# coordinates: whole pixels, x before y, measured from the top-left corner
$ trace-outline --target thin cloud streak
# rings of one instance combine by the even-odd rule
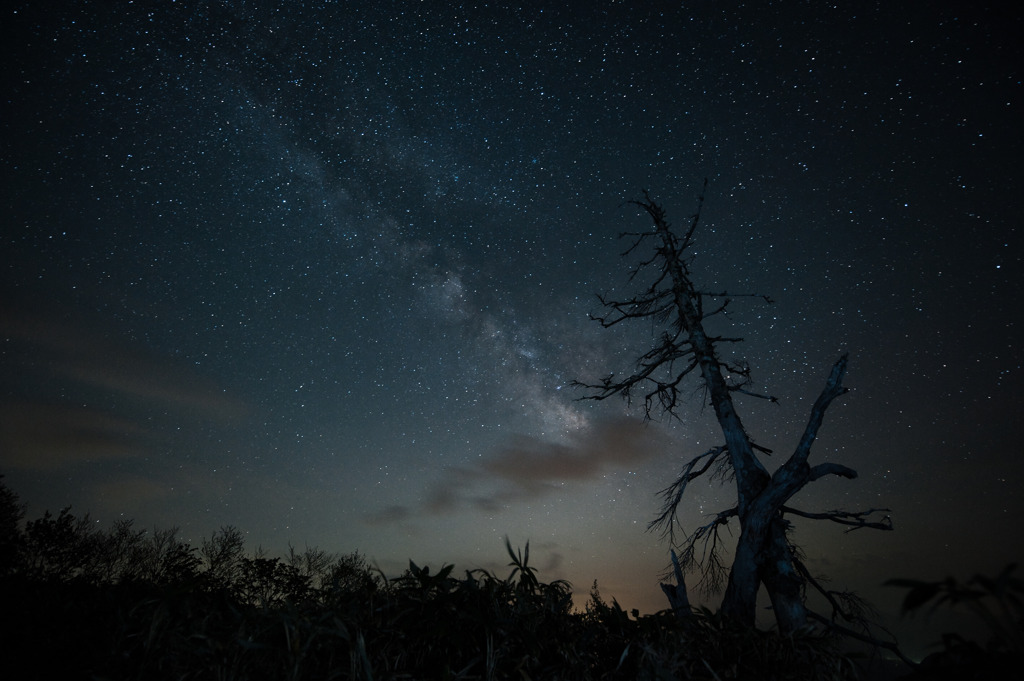
[[[0,446],[3,452],[0,463],[12,469],[47,471],[58,470],[78,463],[139,458],[147,452],[145,428],[134,421],[95,409],[80,406],[34,403],[0,403]]]

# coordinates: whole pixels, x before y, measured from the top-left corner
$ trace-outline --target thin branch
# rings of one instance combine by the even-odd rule
[[[827,475],[835,475],[853,480],[859,476],[856,471],[841,464],[830,462],[826,462],[817,465],[809,469],[808,474],[808,482],[816,480]]]
[[[671,543],[674,543],[675,522],[678,506],[689,483],[709,470],[720,457],[728,451],[726,445],[714,447],[690,460],[676,480],[668,487],[662,490],[658,494],[663,500],[661,514],[648,524],[648,531],[661,527],[662,537],[668,537]],[[704,465],[698,470],[694,470],[698,463],[706,458]]]
[[[767,304],[774,304],[774,300],[770,296],[756,293],[740,293],[738,294],[725,292],[717,293],[698,291],[699,294],[705,297],[714,298],[724,298],[728,299],[744,297],[761,298]]]
[[[690,227],[682,242],[685,249],[692,241],[692,237],[697,227],[699,222],[708,184],[708,178],[704,177],[702,189],[698,199],[698,205],[695,214],[693,215]],[[650,198],[646,191],[643,193],[650,203]]]
[[[734,386],[730,390],[753,397],[766,400],[772,403],[779,403],[778,397],[757,393],[747,390],[739,386]]]
[[[844,353],[834,365],[827,380],[826,385],[812,407],[811,416],[792,459],[795,464],[805,462],[809,455],[811,448],[823,421],[826,410],[833,400],[849,391],[842,384],[848,361],[848,355]]]
[[[811,574],[802,560],[794,556],[794,565],[806,582],[825,598],[832,609],[831,617],[827,618],[811,610],[807,610],[808,616],[836,632],[886,650],[892,651],[904,662],[916,669],[919,665],[906,657],[899,648],[896,642],[880,639],[870,633],[872,624],[867,618],[876,614],[870,605],[855,594],[827,589]],[[837,617],[859,627],[859,630],[839,624]],[[892,633],[879,625],[873,625],[895,640]]]
[[[697,568],[701,575],[697,586],[703,594],[710,595],[720,591],[728,571],[721,558],[720,539],[719,532],[722,527],[727,527],[731,518],[738,515],[738,507],[733,507],[715,515],[712,521],[700,527],[686,538],[680,558],[682,565],[689,569]],[[702,546],[701,556],[696,556],[696,547],[699,542]]]
[[[845,532],[850,532],[857,529],[866,528],[888,531],[894,530],[891,515],[891,510],[886,508],[873,508],[863,511],[852,511],[834,510],[818,513],[807,512],[788,506],[782,506],[780,510],[783,513],[788,513],[805,518],[817,520],[826,520],[851,527]],[[877,513],[883,513],[887,514],[879,521],[870,521],[866,519]]]
[[[807,610],[807,616],[821,623],[831,630],[844,635],[861,641],[890,651],[897,655],[905,664],[915,669],[919,668],[920,665],[904,655],[895,642],[881,640],[836,623],[821,615],[810,610]]]

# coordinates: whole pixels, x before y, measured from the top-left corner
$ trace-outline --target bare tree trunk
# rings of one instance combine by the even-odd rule
[[[671,607],[677,619],[683,622],[692,621],[692,612],[689,600],[684,576],[675,551],[671,550],[671,557],[676,585],[661,582],[660,586],[668,599]]]
[[[740,516],[741,533],[736,546],[734,558],[721,608],[722,615],[747,626],[754,627],[756,618],[756,600],[762,579],[760,564],[764,554],[766,529],[768,518],[749,512],[746,517]]]
[[[786,535],[788,524],[781,516],[777,515],[771,522],[765,556],[762,567],[762,581],[768,593],[780,631],[790,633],[807,624],[807,615],[804,603],[803,581],[795,566],[791,547]]]
[[[741,531],[721,608],[723,615],[747,626],[754,626],[756,619],[756,603],[760,585],[764,585],[772,604],[779,631],[790,632],[805,626],[807,619],[803,596],[803,581],[794,564],[792,551],[786,536],[787,523],[778,513],[754,503],[745,518],[741,518]]]

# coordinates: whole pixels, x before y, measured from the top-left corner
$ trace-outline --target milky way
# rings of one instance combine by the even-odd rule
[[[697,384],[680,420],[642,424],[642,412],[623,404],[582,402],[572,383],[627,369],[651,341],[652,328],[602,330],[587,315],[600,310],[595,294],[629,292],[619,233],[649,227],[628,201],[648,189],[678,225],[689,220],[705,177],[710,180],[691,271],[707,289],[769,294],[775,305],[741,298],[717,324],[747,342],[727,351],[750,360],[758,390],[781,398],[778,406],[747,399],[739,405],[755,440],[783,455],[791,449],[832,361],[849,351],[851,393],[833,407],[814,456],[857,468],[859,480],[818,482],[799,499],[806,509],[892,507],[897,531],[880,536],[799,526],[811,565],[868,594],[892,621],[897,595],[876,587],[886,578],[993,572],[1021,554],[1003,529],[1021,514],[1021,174],[1021,18],[957,3],[644,3],[537,3],[511,8],[379,2],[18,3],[4,11],[3,210],[0,312],[3,377],[0,471],[35,513],[69,505],[103,523],[130,516],[142,527],[179,527],[193,542],[228,524],[274,553],[292,545],[363,552],[392,574],[408,561],[504,568],[502,536],[533,546],[544,579],[569,578],[583,595],[595,578],[626,607],[664,608],[657,583],[669,546],[643,530],[657,508],[656,494],[690,457],[719,442]],[[685,524],[731,504],[728,488],[700,487],[683,515]]]

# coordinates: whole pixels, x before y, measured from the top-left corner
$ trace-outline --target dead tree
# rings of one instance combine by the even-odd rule
[[[758,456],[772,453],[750,439],[732,398],[737,392],[776,402],[776,398],[751,391],[748,365],[721,358],[716,349],[720,344],[740,342],[741,338],[708,335],[704,320],[725,310],[733,296],[726,292],[711,293],[697,288],[691,278],[688,255],[701,215],[703,195],[684,235],[677,234],[667,220],[665,211],[644,192],[644,200],[630,202],[644,210],[653,222],[653,231],[621,234],[633,240],[624,257],[650,249],[631,273],[630,282],[647,275],[653,280],[639,295],[624,301],[598,296],[607,312],[593,318],[605,327],[639,319],[663,328],[652,347],[638,358],[634,372],[625,378],[612,374],[595,383],[579,383],[590,392],[583,399],[601,400],[617,395],[631,401],[641,395],[646,418],[664,414],[676,418],[683,402],[684,380],[692,374],[698,375],[724,436],[724,443],[690,459],[677,479],[661,492],[663,507],[648,529],[660,529],[676,546],[677,510],[689,483],[708,472],[735,483],[737,504],[716,514],[708,523],[685,536],[678,559],[686,569],[700,571],[702,585],[709,591],[718,591],[727,571],[728,580],[721,608],[722,615],[754,627],[757,594],[762,584],[770,597],[779,630],[788,633],[806,624],[805,586],[818,589],[834,605],[837,594],[826,591],[807,574],[788,535],[791,526],[786,516],[830,520],[847,526],[847,531],[860,528],[893,529],[888,515],[872,520],[887,508],[855,512],[831,511],[809,514],[788,504],[806,484],[830,474],[853,479],[857,472],[837,463],[809,464],[810,452],[830,403],[848,391],[843,385],[848,356],[844,355],[835,362],[791,457],[771,474]],[[740,527],[731,567],[727,570],[720,557],[720,530],[735,519]],[[833,620],[844,615],[841,608],[833,611]]]

